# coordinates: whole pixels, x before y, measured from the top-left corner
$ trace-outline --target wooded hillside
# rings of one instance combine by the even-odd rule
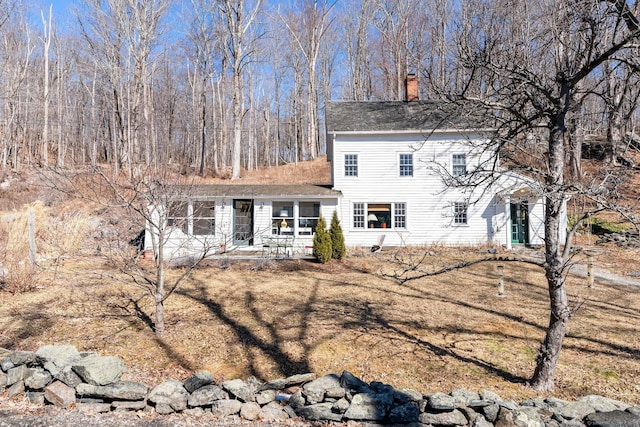
[[[488,98],[503,106],[502,99],[494,96],[496,76],[469,68],[469,58],[485,59],[496,67],[509,63],[532,71],[522,79],[543,75],[555,66],[547,54],[555,48],[539,37],[567,25],[593,35],[592,47],[603,37],[617,38],[616,27],[607,28],[607,13],[633,19],[634,2],[588,0],[579,7],[568,1],[554,4],[523,2],[520,8],[507,1],[399,0],[311,0],[286,2],[254,0],[157,0],[141,2],[132,0],[76,0],[67,13],[37,6],[31,1],[0,0],[0,167],[20,168],[31,164],[61,168],[108,163],[115,169],[132,172],[136,166],[182,165],[199,174],[238,178],[241,170],[316,158],[325,152],[323,110],[326,100],[404,100],[404,81],[408,72],[419,75],[421,99],[453,99],[457,96]],[[608,141],[604,154],[614,161],[625,146],[624,134],[634,131],[639,88],[636,46],[621,50],[580,83],[569,123],[574,160],[586,138],[596,136]],[[578,45],[563,38],[567,50],[577,46],[589,55],[589,43]],[[580,19],[570,23],[560,21],[569,11]]]

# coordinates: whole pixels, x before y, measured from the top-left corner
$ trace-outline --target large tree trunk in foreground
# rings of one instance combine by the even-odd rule
[[[565,257],[561,249],[561,241],[563,237],[563,209],[565,196],[564,179],[564,168],[565,148],[564,141],[566,113],[570,104],[569,85],[565,83],[563,87],[564,108],[554,118],[552,128],[550,129],[548,145],[549,151],[548,171],[545,188],[546,195],[545,202],[545,254],[546,260],[545,267],[550,303],[550,318],[545,338],[539,349],[535,371],[531,380],[531,385],[536,389],[544,391],[551,391],[554,387],[554,376],[566,331],[570,313],[568,307],[564,275]]]

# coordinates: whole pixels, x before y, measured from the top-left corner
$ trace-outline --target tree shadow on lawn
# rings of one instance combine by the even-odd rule
[[[410,285],[406,284],[402,285],[413,293],[396,293],[396,295],[432,301],[440,301],[510,320],[533,328],[546,333],[546,326],[526,320],[522,317],[503,311],[495,310],[495,305],[491,307],[478,305],[452,298],[438,292],[431,292],[417,285]],[[590,349],[582,346],[565,343],[562,348],[588,353],[607,355],[635,359],[640,359],[640,349],[599,339],[593,336],[582,336],[569,332],[565,335],[566,339],[582,340],[590,343],[597,344],[610,350],[606,351],[599,349]],[[631,311],[627,308],[616,304],[591,298],[586,300],[582,304],[591,304],[606,312],[611,316],[616,315],[627,318],[627,322],[618,322],[630,325],[637,324],[633,321],[638,317],[637,313]],[[384,290],[378,286],[355,284],[352,286],[364,287],[379,290]],[[635,334],[634,330],[630,329],[626,331],[621,331],[620,334]],[[384,289],[385,292],[393,292],[388,289]]]
[[[250,350],[256,349],[267,355],[276,366],[282,375],[287,376],[302,373],[312,372],[308,357],[314,346],[308,345],[306,337],[309,327],[310,317],[313,312],[313,306],[316,301],[319,283],[315,284],[306,301],[302,306],[294,308],[296,313],[301,313],[301,318],[295,340],[304,350],[301,358],[294,358],[283,348],[285,343],[292,341],[284,336],[283,331],[277,321],[269,321],[256,303],[256,296],[250,291],[245,292],[243,305],[251,313],[252,319],[258,326],[247,326],[226,313],[223,305],[213,300],[209,295],[205,284],[200,282],[196,291],[188,291],[180,288],[176,293],[200,303],[205,307],[221,321],[232,329],[239,343],[243,345],[247,354],[250,374],[262,380],[260,372],[260,367],[256,365],[256,361],[250,356]],[[260,327],[268,330],[268,338],[262,338],[259,333]]]
[[[282,375],[286,376],[314,371],[309,361],[310,355],[316,346],[335,336],[355,331],[362,330],[367,334],[384,336],[390,343],[394,340],[399,340],[416,345],[440,357],[450,357],[464,363],[474,365],[509,382],[524,383],[525,379],[497,367],[485,361],[462,355],[449,348],[442,347],[417,337],[390,322],[371,304],[366,301],[346,301],[342,299],[317,301],[320,283],[317,280],[303,305],[292,308],[291,315],[301,315],[294,341],[304,349],[300,358],[293,358],[284,347],[284,343],[293,341],[285,339],[284,332],[291,328],[276,321],[268,321],[265,315],[268,309],[260,309],[256,303],[256,297],[252,292],[246,291],[241,305],[251,314],[251,319],[244,324],[226,313],[225,307],[209,297],[206,286],[202,283],[193,291],[181,289],[176,293],[196,301],[204,306],[220,320],[232,329],[238,341],[245,346],[250,374],[260,378],[260,368],[251,356],[251,349],[257,349],[267,356],[275,364]],[[323,324],[333,324],[335,331],[314,342],[309,342],[308,334],[312,321],[314,325]],[[260,331],[263,327],[268,333],[268,338],[262,338]],[[253,326],[248,326],[249,321]]]

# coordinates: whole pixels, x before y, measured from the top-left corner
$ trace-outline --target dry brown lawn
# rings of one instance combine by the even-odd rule
[[[320,375],[348,370],[368,381],[381,381],[399,388],[409,387],[425,392],[489,388],[507,398],[520,399],[537,395],[525,383],[533,371],[537,346],[542,339],[548,316],[548,300],[542,271],[531,265],[512,263],[505,266],[506,295],[498,298],[496,264],[488,263],[440,276],[400,284],[379,274],[392,271],[391,251],[374,254],[363,252],[351,252],[345,262],[322,265],[307,261],[282,261],[265,267],[261,262],[213,263],[198,270],[167,302],[168,333],[160,339],[153,334],[150,324],[153,313],[151,301],[130,284],[107,279],[109,271],[97,258],[80,265],[69,262],[43,273],[42,287],[31,292],[18,294],[0,293],[0,347],[33,350],[44,344],[72,344],[83,350],[122,357],[129,369],[127,378],[156,384],[167,378],[183,379],[193,370],[209,369],[219,380],[253,375],[264,380],[309,371]],[[556,395],[567,399],[586,394],[601,394],[640,405],[640,289],[601,283],[589,289],[584,278],[570,277],[568,287],[574,310],[557,372]],[[486,254],[482,248],[450,249],[432,248],[434,255],[428,258],[429,268]],[[614,252],[605,252],[595,263],[604,267],[615,258]],[[638,259],[638,252],[620,252],[626,266]]]

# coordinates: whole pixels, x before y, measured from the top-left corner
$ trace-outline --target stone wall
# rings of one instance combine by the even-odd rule
[[[359,421],[379,424],[490,427],[532,427],[555,426],[560,427],[601,426],[640,427],[640,408],[599,396],[588,396],[569,402],[554,398],[528,400],[519,403],[503,399],[492,391],[453,390],[450,394],[438,393],[425,394],[409,389],[397,389],[379,382],[366,383],[347,371],[318,377],[311,373],[296,375],[263,383],[254,378],[229,380],[217,385],[211,373],[206,371],[196,372],[183,382],[170,379],[152,388],[144,383],[120,380],[126,369],[120,358],[80,352],[74,346],[55,346],[47,345],[34,352],[0,350],[0,391],[11,397],[23,395],[33,403],[54,405],[64,408],[75,407],[85,412],[96,413],[114,411],[154,411],[159,414],[179,412],[196,416],[209,412],[222,418],[279,422],[291,418],[334,422]]]

